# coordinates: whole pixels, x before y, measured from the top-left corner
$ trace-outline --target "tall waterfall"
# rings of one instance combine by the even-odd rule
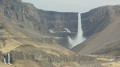
[[[81,22],[81,17],[79,12],[78,14],[78,30],[77,35],[75,39],[71,39],[68,35],[68,41],[70,45],[70,48],[72,48],[77,45],[81,43],[87,39],[83,37],[83,34]]]

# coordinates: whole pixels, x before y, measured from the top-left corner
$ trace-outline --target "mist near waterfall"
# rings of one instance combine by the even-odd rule
[[[72,48],[77,45],[81,43],[87,39],[84,37],[83,38],[83,34],[81,22],[81,16],[79,12],[78,14],[78,31],[76,36],[75,39],[72,39],[72,38],[68,36],[68,41],[70,45],[70,48]]]

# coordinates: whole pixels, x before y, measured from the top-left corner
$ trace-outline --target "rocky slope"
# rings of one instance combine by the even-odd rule
[[[116,56],[120,56],[120,41],[118,41],[116,42],[110,43],[108,44],[103,48],[93,53],[94,54],[101,55],[105,55]]]
[[[120,14],[120,6],[118,5],[114,6],[106,6],[97,8],[90,11],[86,13],[83,13],[82,16],[82,22],[83,26],[84,36],[87,37],[87,40],[81,44],[77,46],[74,49],[73,47],[73,51],[80,53],[87,54],[91,54],[98,51],[102,49],[106,49],[106,47],[111,45],[112,43],[112,46],[117,46],[120,44],[113,44],[116,43],[120,43],[118,42],[120,39],[120,30],[119,32],[120,26],[119,27],[120,23],[120,20],[119,22]],[[115,50],[117,50],[117,47],[116,49],[113,47],[108,47]]]

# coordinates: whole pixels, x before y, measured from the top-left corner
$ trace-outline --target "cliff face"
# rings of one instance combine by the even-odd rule
[[[48,33],[48,35],[51,35],[55,37],[57,41],[57,43],[62,45],[63,46],[67,48],[69,48],[69,45],[67,40],[67,36],[75,36],[77,33],[77,13],[62,13],[50,11],[47,11],[39,10],[39,15],[41,19],[40,22],[40,24],[36,24],[34,25],[39,25],[38,28],[39,30],[45,33]]]
[[[120,39],[119,35],[120,37],[120,31],[119,33],[120,26],[119,28],[120,20],[119,22],[120,14],[120,6],[118,5],[115,6],[106,6],[97,8],[90,11],[86,13],[83,13],[82,16],[82,21],[84,36],[87,37],[87,40],[81,44],[73,48],[73,51],[80,53],[87,54],[97,53],[97,51],[99,51],[98,54],[101,50],[105,49],[104,50],[109,52],[109,51],[113,49],[116,50],[119,48],[110,47],[109,46],[110,50],[107,48],[106,47],[112,44],[112,46],[118,46],[118,44]],[[117,44],[113,44],[113,43],[117,43]]]
[[[86,37],[90,37],[92,34],[97,33],[101,31],[111,23],[111,21],[109,7],[101,7],[93,9],[86,13],[82,13],[81,15],[82,21],[83,35]]]
[[[22,1],[20,0],[14,0],[16,1],[10,0],[1,0],[1,5],[0,3],[1,7],[0,5],[2,13],[3,14],[9,18],[13,18],[18,20],[23,21],[23,14]]]
[[[63,12],[62,12],[46,11],[35,8],[32,4],[26,3],[22,3],[22,1],[20,0],[0,0],[0,3],[1,7],[0,5],[1,11],[0,9],[1,14],[2,14],[7,17],[11,19],[12,19],[16,20],[20,22],[24,22],[24,25],[28,26],[26,27],[30,26],[31,28],[44,35],[48,35],[52,36],[51,35],[55,37],[55,38],[59,38],[62,42],[64,38],[65,43],[59,42],[58,43],[68,48],[67,41],[67,39],[66,41],[68,35],[71,36],[75,36],[77,32],[77,13]]]

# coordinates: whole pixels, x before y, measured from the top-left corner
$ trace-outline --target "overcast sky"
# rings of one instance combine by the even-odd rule
[[[23,0],[23,2],[28,2],[34,4],[35,6],[36,7],[40,9],[49,10],[53,11],[66,12],[80,12],[80,13],[89,11],[89,10],[100,6],[111,5],[120,5],[120,0]]]

